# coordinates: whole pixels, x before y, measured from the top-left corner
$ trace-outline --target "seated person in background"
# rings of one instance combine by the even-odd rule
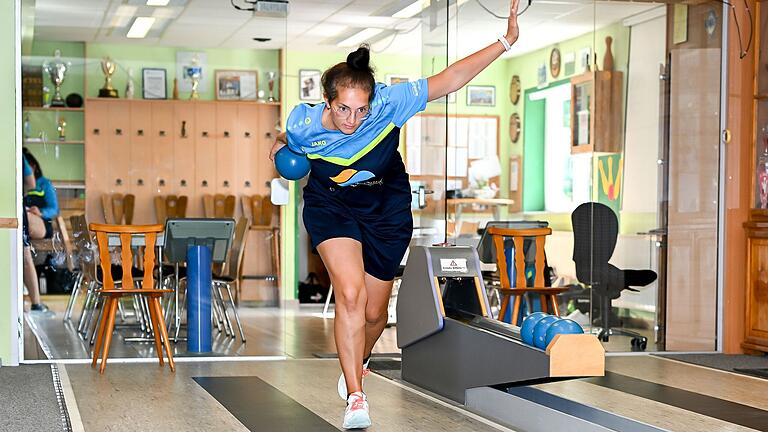
[[[26,192],[24,199],[24,205],[27,212],[29,235],[32,239],[51,238],[53,234],[52,221],[59,213],[58,203],[55,189],[49,179],[44,176],[38,161],[25,147],[22,153],[33,170],[36,183],[35,188]]]
[[[44,312],[48,310],[47,306],[41,302],[37,275],[29,241],[28,212],[23,212],[23,276],[24,284],[27,288],[31,302],[31,310],[34,311]],[[26,158],[27,157],[23,157],[23,191],[25,193],[36,188],[36,183],[33,171]]]

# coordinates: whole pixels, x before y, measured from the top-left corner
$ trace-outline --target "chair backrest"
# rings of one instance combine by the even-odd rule
[[[106,194],[102,195],[102,205],[106,224],[122,224],[123,222],[128,225],[132,224],[134,214],[135,196],[132,194],[128,194],[124,195],[120,193],[114,193],[112,194]]]
[[[235,280],[239,279],[242,272],[242,266],[248,229],[248,222],[246,218],[242,217],[238,219],[238,220],[234,230],[232,245],[228,254],[223,275]]]
[[[618,234],[618,220],[613,210],[603,204],[595,202],[588,202],[580,205],[574,210],[571,217],[574,240],[573,260],[576,264],[578,276],[580,266],[590,268],[596,265],[607,264],[611,258],[616,247]]]
[[[545,286],[544,274],[545,264],[545,238],[552,233],[551,228],[541,228],[515,229],[496,227],[489,227],[487,233],[492,236],[496,250],[497,264],[499,270],[501,283],[503,288],[511,288],[508,272],[506,255],[504,245],[504,238],[512,238],[514,245],[514,261],[516,278],[516,282],[515,286],[521,288],[527,286],[526,278],[524,242],[526,238],[535,238],[536,255],[534,264],[535,268],[534,287],[540,288]]]
[[[164,224],[168,216],[166,210],[166,197],[162,196],[156,196],[154,199],[154,204],[156,215],[156,219],[158,224]]]
[[[274,205],[271,201],[270,196],[264,196],[257,194],[247,197],[243,197],[243,202],[244,214],[249,215],[251,225],[259,228],[271,227],[274,210]]]
[[[244,194],[241,198],[241,204],[243,217],[244,217],[248,220],[250,224],[254,224],[254,218],[252,206],[252,197]]]
[[[165,223],[166,219],[171,218],[182,218],[186,216],[187,200],[186,196],[167,195],[169,196],[156,196],[154,200],[155,204],[155,209],[157,217],[157,222],[161,224]]]
[[[86,220],[85,215],[74,215],[70,218],[73,234],[73,242],[77,250],[79,259],[79,266],[87,281],[97,281],[97,259],[94,244]]]
[[[130,270],[133,259],[132,238],[137,235],[144,235],[144,263],[143,289],[154,289],[153,271],[155,266],[155,250],[157,234],[162,232],[164,228],[161,224],[149,225],[117,225],[95,224],[91,223],[88,228],[95,232],[99,251],[100,263],[103,275],[103,285],[105,289],[114,289],[115,286],[111,271],[111,258],[109,252],[109,235],[119,235],[121,252],[121,261],[123,265],[122,288],[132,288],[134,281]]]
[[[202,198],[203,199],[204,215],[207,218],[215,218],[215,213],[214,196],[210,194],[204,194]]]

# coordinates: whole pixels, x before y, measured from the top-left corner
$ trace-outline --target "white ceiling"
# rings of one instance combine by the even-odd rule
[[[392,13],[404,5],[410,4],[410,0],[290,0],[290,11],[287,19],[252,16],[251,12],[239,11],[232,7],[229,0],[171,0],[169,6],[160,8],[145,6],[145,0],[36,0],[35,39],[214,48],[282,48],[301,51],[336,50],[337,42],[365,28],[373,27],[386,30],[372,41],[374,51],[419,55],[422,50],[422,38],[431,43],[445,41],[445,25],[429,33],[430,11],[423,12],[423,18],[403,19],[391,18]],[[658,6],[652,3],[582,0],[534,0],[533,4],[520,18],[521,36],[511,55],[517,55],[580,35]],[[462,56],[493,41],[506,30],[506,21],[490,16],[476,0],[463,1],[457,13],[454,9],[449,27],[451,41],[456,43],[458,55]],[[153,16],[158,19],[147,38],[138,40],[124,37],[135,16]],[[508,0],[478,0],[498,15],[507,15],[509,6]],[[253,41],[254,36],[272,38],[271,42],[261,43]],[[237,5],[248,6],[241,0],[234,0]]]

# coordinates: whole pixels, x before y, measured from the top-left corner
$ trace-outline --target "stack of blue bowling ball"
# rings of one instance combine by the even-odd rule
[[[546,349],[554,337],[559,334],[582,334],[584,332],[581,326],[573,320],[561,318],[541,312],[536,312],[527,316],[523,321],[520,332],[522,342],[528,345],[541,349]]]

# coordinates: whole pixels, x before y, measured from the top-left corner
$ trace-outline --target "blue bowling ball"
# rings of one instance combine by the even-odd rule
[[[556,316],[548,315],[540,320],[534,327],[533,338],[533,343],[537,348],[544,349],[546,348],[546,333],[549,327],[554,323],[560,319],[560,318]]]
[[[552,340],[558,334],[583,334],[584,332],[581,326],[576,322],[572,320],[568,319],[560,319],[560,320],[550,325],[546,332],[545,341],[545,347],[549,345]]]
[[[277,171],[282,177],[288,180],[298,180],[306,176],[310,170],[310,162],[306,155],[300,154],[293,151],[286,145],[275,154],[274,160]]]
[[[521,339],[525,344],[529,345],[533,345],[533,336],[534,328],[539,321],[543,318],[547,316],[547,314],[542,312],[535,312],[525,317],[520,328]]]

